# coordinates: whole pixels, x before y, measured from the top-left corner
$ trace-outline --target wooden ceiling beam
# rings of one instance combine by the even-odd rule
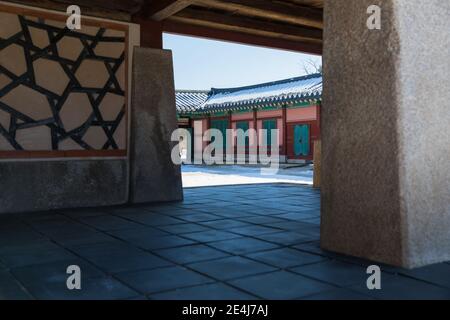
[[[322,55],[322,44],[298,41],[292,41],[275,37],[267,37],[220,29],[214,28],[167,20],[163,22],[163,31],[168,33],[191,36],[215,40],[219,40],[224,41],[248,45],[261,46],[261,47],[272,48],[318,55]]]
[[[276,37],[296,41],[303,41],[322,42],[322,31],[318,29],[309,28],[263,21],[234,15],[217,13],[202,9],[193,9],[187,8],[168,19],[172,21],[178,22],[232,31],[252,34],[269,37]]]
[[[184,9],[190,5],[195,1],[193,0],[146,0],[143,5],[141,10],[134,15],[144,19],[150,19],[156,21],[161,21],[166,19]]]
[[[323,29],[323,13],[320,9],[302,6],[291,3],[283,3],[270,0],[195,0],[195,4],[207,8],[212,8],[252,17],[257,17],[269,20],[274,20],[299,25]]]
[[[131,14],[128,12],[133,10],[135,2],[131,0],[131,5],[122,5],[117,0],[109,3],[109,7],[102,6],[106,3],[99,0],[89,1],[91,0],[80,0],[75,3],[80,7],[82,14],[89,16],[129,22],[131,19]],[[31,6],[39,8],[58,11],[66,13],[67,7],[75,1],[63,0],[56,0],[58,1],[50,0],[8,0],[7,2]]]

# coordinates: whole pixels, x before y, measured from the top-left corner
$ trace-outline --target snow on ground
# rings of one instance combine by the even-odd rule
[[[305,167],[298,167],[280,168],[276,174],[262,175],[260,167],[232,165],[215,166],[199,165],[183,165],[182,169],[183,187],[194,187],[211,186],[232,185],[274,183],[285,183],[313,185],[313,171],[311,166]]]

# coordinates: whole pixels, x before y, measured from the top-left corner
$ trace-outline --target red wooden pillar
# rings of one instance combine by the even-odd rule
[[[145,20],[138,18],[133,18],[133,22],[140,25],[140,46],[148,48],[161,49],[163,48],[163,28],[162,23],[150,20]]]
[[[256,148],[256,151],[255,151],[258,156],[259,152],[259,137],[258,126],[257,109],[254,109],[253,112],[253,117],[254,129],[256,132],[256,139],[254,148]]]
[[[233,134],[230,134],[229,136],[228,132],[226,133],[227,137],[225,141],[229,143],[228,144],[225,149],[227,150],[227,153],[234,153],[234,149],[233,147],[234,143],[233,138]],[[232,130],[232,113],[230,110],[228,113],[228,129],[231,130]]]
[[[287,106],[285,105],[283,105],[282,110],[282,120],[283,132],[282,141],[283,145],[282,146],[281,155],[285,157],[287,162]]]
[[[318,102],[317,107],[317,114],[316,112],[317,120],[317,124],[319,131],[318,136],[317,134],[319,141],[321,138],[321,109],[322,105],[321,102]]]
[[[207,126],[206,130],[209,130],[211,127],[211,116],[212,115],[208,114],[207,119]]]

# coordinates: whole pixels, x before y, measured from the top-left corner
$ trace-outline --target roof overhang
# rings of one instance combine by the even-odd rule
[[[76,4],[88,15],[117,20],[139,22],[152,21],[160,25],[163,31],[177,34],[194,36],[260,46],[269,47],[316,54],[322,54],[323,6],[323,0],[113,0],[7,0],[11,2],[24,4],[61,11],[65,11],[68,5]],[[153,24],[141,24],[142,28],[151,28]]]

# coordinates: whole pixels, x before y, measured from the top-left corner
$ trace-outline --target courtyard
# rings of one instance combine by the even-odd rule
[[[313,165],[293,165],[281,164],[279,170],[262,174],[261,170],[263,166],[253,165],[217,165],[213,166],[199,165],[182,165],[182,175],[183,185],[185,188],[194,187],[219,186],[230,185],[264,184],[271,183],[284,183],[306,185],[313,185]]]
[[[185,189],[185,200],[179,203],[112,207],[7,215],[0,216],[0,299],[240,299],[246,300],[263,299],[306,299],[315,300],[338,299],[450,299],[450,263],[444,263],[414,270],[382,266],[382,290],[369,291],[366,286],[366,268],[374,263],[324,251],[319,248],[320,210],[320,193],[310,187],[292,184],[260,184]],[[66,270],[69,265],[78,265],[81,270],[81,290],[68,290],[66,284],[67,277]]]
[[[332,0],[157,0],[75,1],[71,5],[65,0],[0,0],[0,300],[85,300],[279,300],[450,299],[450,139],[448,103],[450,80],[449,2],[410,0]],[[251,159],[253,154],[268,155],[276,162],[312,163],[316,166],[283,166],[277,173],[263,175],[258,166],[184,166],[180,171],[178,157],[192,146],[185,159],[201,154],[222,160],[221,151]],[[370,290],[372,276],[379,278],[380,287]],[[310,55],[317,57],[307,69]]]

